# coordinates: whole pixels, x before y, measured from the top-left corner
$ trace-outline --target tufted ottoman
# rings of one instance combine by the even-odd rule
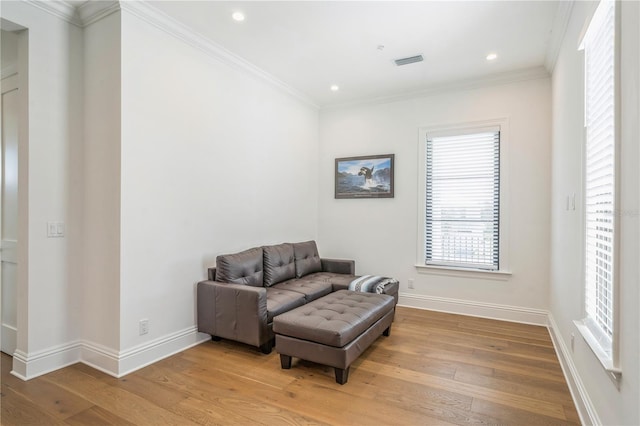
[[[280,355],[282,369],[290,369],[292,356],[334,367],[336,382],[342,384],[347,383],[350,364],[362,353],[382,334],[388,337],[394,314],[394,297],[387,295],[340,290],[275,317],[273,321],[273,330],[276,336],[276,349]]]

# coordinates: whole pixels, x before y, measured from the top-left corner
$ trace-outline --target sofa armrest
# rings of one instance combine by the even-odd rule
[[[216,279],[216,267],[211,267],[209,268],[208,269],[208,280],[213,281],[217,280]]]
[[[267,298],[266,289],[261,287],[255,287],[239,284],[224,283],[208,280],[197,283],[197,307],[198,331],[204,332],[214,336],[238,341],[256,346],[261,346],[271,338],[267,321]]]
[[[354,275],[355,273],[355,260],[331,259],[321,259],[322,271],[325,272],[339,273],[343,274]]]
[[[399,297],[398,293],[399,291],[399,284],[398,282],[394,282],[386,285],[384,289],[383,294],[385,294],[393,296],[396,304],[398,303]]]

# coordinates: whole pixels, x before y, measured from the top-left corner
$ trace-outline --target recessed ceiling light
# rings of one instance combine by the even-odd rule
[[[491,61],[496,59],[497,58],[497,54],[495,53],[491,53],[486,56],[486,60]]]
[[[232,14],[232,18],[236,21],[240,22],[245,20],[245,15],[241,12],[237,11]]]
[[[339,90],[339,86],[334,84],[335,85],[331,85],[330,90],[335,92]]]

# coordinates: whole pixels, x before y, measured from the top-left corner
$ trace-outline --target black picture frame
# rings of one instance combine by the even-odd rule
[[[384,198],[394,198],[394,154],[384,154],[382,155],[376,155],[336,158],[335,161],[335,199]]]

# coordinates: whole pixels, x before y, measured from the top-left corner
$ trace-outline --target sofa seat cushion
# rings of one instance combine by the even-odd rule
[[[322,269],[321,259],[320,259],[315,241],[306,241],[308,242],[295,243],[293,244],[295,259],[295,269],[296,277],[299,278],[315,272],[320,272]]]
[[[295,268],[294,249],[292,244],[286,243],[277,245],[267,246],[263,246],[264,258],[264,285],[268,287],[278,283],[295,277],[296,273]]]
[[[332,285],[334,291],[348,289],[349,284],[356,278],[359,276],[353,275],[343,274],[328,272],[317,272],[303,277],[303,279],[315,282],[322,282],[327,283]]]
[[[263,252],[262,248],[254,248],[237,253],[216,256],[216,280],[220,282],[225,282],[238,284],[242,284],[259,287],[263,287]]]
[[[299,279],[292,279],[275,285],[274,287],[282,290],[293,291],[304,295],[306,302],[312,301],[328,294],[333,290],[332,283],[321,281],[315,281],[307,277],[311,276],[306,276]]]
[[[367,330],[373,324],[394,309],[394,298],[387,295],[341,290],[330,294],[296,309],[282,314],[275,319],[273,331],[277,334],[301,339],[336,347],[343,347]]]
[[[267,299],[267,322],[271,323],[274,317],[288,311],[303,305],[305,302],[305,298],[303,294],[296,292],[271,287],[266,289]]]

